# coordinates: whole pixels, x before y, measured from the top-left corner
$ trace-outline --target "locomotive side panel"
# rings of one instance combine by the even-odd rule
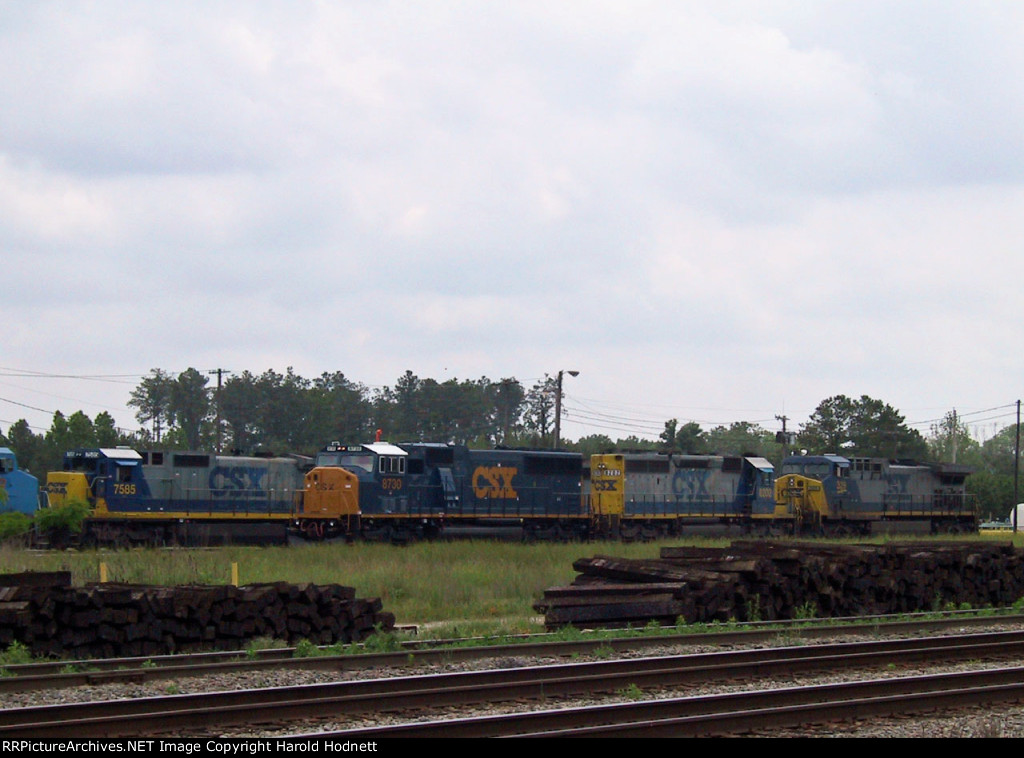
[[[769,462],[759,458],[683,455],[637,454],[624,456],[626,477],[624,513],[630,517],[667,518],[707,520],[736,520],[761,515],[770,516],[775,508],[772,487],[773,468]]]
[[[579,517],[585,515],[581,497],[582,473],[582,456],[577,454],[537,451],[497,450],[467,450],[461,467],[462,515],[475,517],[520,518],[535,517],[558,518]]]
[[[250,519],[265,516],[290,517],[295,510],[296,498],[304,490],[303,475],[294,459],[210,455],[201,453],[163,452],[144,453],[140,472],[134,475],[135,490],[107,483],[105,497],[107,510],[111,513],[149,513],[187,518],[212,517]]]
[[[36,477],[18,467],[17,460],[15,454],[10,448],[0,446],[0,488],[6,493],[6,501],[2,506],[5,510],[19,512],[29,515],[33,515],[39,506],[39,483]]]

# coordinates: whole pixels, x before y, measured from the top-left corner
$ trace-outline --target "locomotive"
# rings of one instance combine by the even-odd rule
[[[87,503],[92,510],[81,535],[82,544],[215,544],[227,541],[253,544],[284,543],[303,492],[299,458],[225,456],[184,452],[140,452],[127,448],[76,449],[65,453],[62,471],[47,474],[46,496],[51,507],[71,502]]]
[[[933,533],[977,532],[978,514],[975,499],[965,491],[965,480],[972,471],[969,467],[947,463],[926,465],[875,458],[847,458],[835,455],[789,457],[783,463],[781,473],[776,482],[776,501],[803,530],[815,530],[839,536],[867,534],[878,531],[927,531]]]
[[[968,469],[947,464],[929,466],[831,455],[787,457],[778,476],[772,464],[762,457],[644,453],[584,456],[567,451],[508,449],[479,450],[453,444],[376,442],[362,445],[327,444],[314,458],[295,456],[225,456],[201,453],[141,452],[125,448],[77,450],[66,453],[63,471],[49,474],[46,491],[50,505],[79,500],[93,508],[81,534],[84,544],[150,544],[287,543],[290,534],[314,540],[334,538],[383,540],[398,543],[459,532],[459,527],[516,527],[524,540],[645,539],[694,533],[789,534],[867,534],[882,531],[956,532],[977,530],[977,509],[964,487]]]
[[[9,448],[0,446],[0,488],[4,489],[6,493],[5,509],[30,515],[34,514],[39,504],[39,487],[38,478],[19,468],[15,453]]]
[[[647,539],[693,533],[781,535],[811,534],[833,536],[868,535],[878,533],[954,533],[978,531],[977,499],[966,492],[965,482],[972,469],[954,464],[923,464],[893,462],[880,458],[847,458],[835,455],[786,457],[778,477],[769,461],[760,457],[652,454],[594,456],[590,477],[592,510],[600,532],[613,534],[625,539]]]
[[[525,538],[569,539],[587,537],[588,511],[582,494],[583,456],[563,451],[506,449],[478,450],[459,445],[426,443],[354,445],[331,444],[319,453],[309,479],[322,513],[346,513],[344,533],[400,541],[423,536],[438,536],[449,527],[487,525],[520,525]],[[344,504],[337,482],[345,479],[344,493],[359,493]],[[351,479],[338,471],[351,472]],[[307,518],[307,529],[313,523]]]

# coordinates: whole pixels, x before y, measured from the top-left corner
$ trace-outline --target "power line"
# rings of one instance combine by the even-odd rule
[[[11,400],[6,398],[0,398],[0,401],[6,402],[15,405],[29,409],[45,413],[52,414],[52,411],[32,406],[16,401]]]
[[[60,374],[4,367],[0,367],[0,376],[6,377],[25,378],[69,379],[95,381],[112,381],[118,383],[126,383],[130,380],[142,378],[149,374]]]

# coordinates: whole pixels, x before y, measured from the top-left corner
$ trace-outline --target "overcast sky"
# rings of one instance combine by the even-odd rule
[[[468,2],[192,2],[0,0],[0,312],[5,334],[0,362],[0,431],[23,417],[41,434],[57,411],[111,412],[120,427],[138,429],[128,394],[150,370],[293,371],[309,379],[334,370],[371,387],[390,386],[406,371],[437,380],[516,377],[526,386],[568,369],[563,435],[657,436],[669,417],[711,426],[747,419],[775,431],[783,414],[798,428],[827,396],[870,396],[894,406],[921,432],[954,408],[982,439],[1013,421],[1024,369],[1021,345],[1024,207],[1024,2],[831,0]]]

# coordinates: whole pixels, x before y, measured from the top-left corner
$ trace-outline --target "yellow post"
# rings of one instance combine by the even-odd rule
[[[239,582],[238,573],[238,563],[234,561],[231,565],[232,567],[231,571],[232,575],[232,586],[238,586]]]
[[[99,564],[100,574],[100,583],[106,583],[108,580],[107,565],[104,561]]]

